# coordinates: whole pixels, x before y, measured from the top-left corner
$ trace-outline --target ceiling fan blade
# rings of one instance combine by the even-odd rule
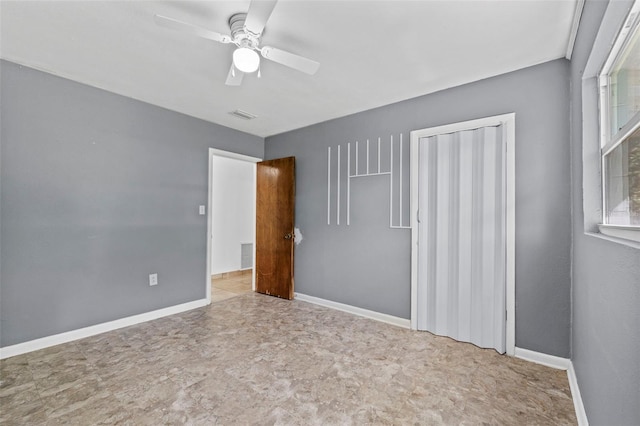
[[[228,75],[225,84],[229,86],[240,86],[242,82],[244,74],[244,73],[236,69],[234,65],[232,64],[228,73]]]
[[[198,26],[180,21],[166,16],[155,14],[154,18],[157,25],[176,30],[189,32],[203,38],[223,43],[231,43],[231,37],[227,35],[222,34],[202,28]]]
[[[247,14],[244,27],[252,33],[258,35],[262,34],[265,26],[278,0],[252,0]]]
[[[272,47],[266,46],[261,49],[261,53],[263,57],[270,60],[311,75],[316,73],[320,65],[319,63],[310,59]]]

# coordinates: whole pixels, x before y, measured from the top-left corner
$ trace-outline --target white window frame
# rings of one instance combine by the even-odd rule
[[[598,226],[601,233],[610,236],[640,242],[640,226],[634,225],[614,225],[606,223],[607,208],[606,203],[607,197],[606,172],[606,156],[625,141],[631,134],[640,128],[640,113],[636,113],[634,117],[619,131],[611,136],[610,119],[610,79],[609,75],[621,54],[628,46],[636,30],[640,31],[640,0],[636,0],[631,8],[623,26],[618,35],[598,76],[599,96],[600,150],[601,183],[602,205],[602,220]]]

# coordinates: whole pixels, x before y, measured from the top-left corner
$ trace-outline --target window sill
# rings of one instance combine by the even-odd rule
[[[613,225],[603,224],[599,224],[598,226],[600,233],[604,236],[611,237],[610,240],[628,245],[633,247],[640,248],[640,227],[636,226]]]

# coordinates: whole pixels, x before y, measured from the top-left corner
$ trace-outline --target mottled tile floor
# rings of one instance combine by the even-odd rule
[[[299,301],[292,302],[249,292],[203,308],[0,361],[0,423],[4,425],[72,424],[83,425],[112,424],[135,425],[185,424],[281,424],[285,425],[440,424],[560,425],[576,423],[566,373],[423,332],[415,332]]]

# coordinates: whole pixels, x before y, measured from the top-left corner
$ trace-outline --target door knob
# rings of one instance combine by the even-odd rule
[[[292,234],[290,233],[288,233],[284,236],[285,237],[283,238],[288,240],[292,238]]]

